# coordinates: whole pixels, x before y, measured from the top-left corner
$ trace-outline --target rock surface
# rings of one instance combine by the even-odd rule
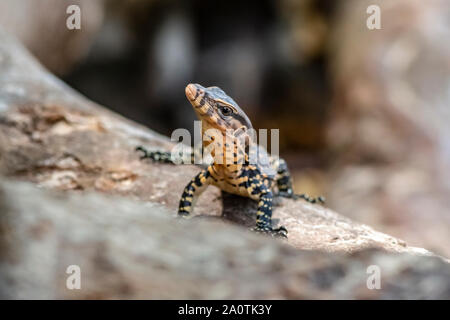
[[[244,227],[254,226],[256,206],[252,201],[229,195],[221,195],[219,190],[211,188],[200,198],[193,221],[177,222],[174,217],[181,192],[184,186],[199,169],[193,166],[162,165],[139,161],[134,149],[137,145],[169,150],[172,145],[168,139],[99,106],[76,93],[41,67],[27,52],[4,32],[0,31],[0,173],[12,179],[30,181],[43,188],[62,190],[66,192],[43,191],[25,184],[5,182],[1,186],[1,295],[10,298],[334,298],[449,297],[449,263],[425,250],[408,246],[405,242],[348,219],[322,206],[282,199],[274,212],[275,220],[289,229],[287,244],[249,232]],[[83,290],[71,291],[65,289],[65,269],[72,264],[80,265],[83,273]],[[366,268],[373,263],[380,266],[386,286],[381,290],[368,290],[366,286]],[[423,282],[423,288],[413,289],[419,280]]]
[[[174,220],[165,206],[87,192],[81,194],[40,190],[28,183],[2,181],[0,185],[0,209],[2,213],[0,221],[2,257],[0,265],[0,298],[75,298],[106,299],[110,298],[227,299],[307,298],[311,299],[344,298],[429,298],[448,298],[450,294],[450,266],[440,258],[408,254],[395,254],[380,250],[366,250],[348,255],[295,249],[280,242],[245,231],[238,227],[216,221],[206,221],[202,219]],[[75,264],[81,268],[81,290],[66,289],[67,267]],[[367,268],[372,265],[379,266],[381,273],[381,290],[369,290],[366,285],[368,277]]]

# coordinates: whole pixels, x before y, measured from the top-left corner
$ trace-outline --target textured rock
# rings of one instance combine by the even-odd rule
[[[88,193],[79,194],[40,190],[27,183],[2,181],[0,185],[0,227],[1,233],[0,298],[116,298],[227,299],[300,298],[450,298],[450,265],[439,258],[407,254],[394,254],[379,250],[366,250],[347,255],[298,250],[267,237],[263,237],[228,224],[200,219],[188,221],[172,219],[167,209],[160,205],[133,201],[122,198]],[[66,289],[67,268],[70,264],[81,267],[81,290]],[[368,276],[367,267],[377,265],[381,271],[381,290],[369,290],[366,285]]]
[[[276,221],[291,230],[287,243],[252,233],[243,228],[255,225],[255,202],[229,195],[223,195],[212,187],[200,199],[193,221],[177,221],[174,217],[181,192],[185,184],[199,169],[193,166],[176,166],[140,162],[134,146],[143,144],[150,148],[169,149],[172,144],[168,140],[85,99],[44,70],[15,42],[0,30],[0,173],[12,179],[31,181],[40,187],[66,191],[60,192],[39,190],[27,184],[4,182],[1,186],[0,200],[1,210],[1,296],[11,298],[319,298],[339,297],[343,298],[426,297],[448,297],[448,263],[424,249],[410,247],[402,241],[355,222],[321,206],[281,198],[274,214]],[[386,275],[386,290],[371,291],[366,288],[366,267],[376,263]],[[65,287],[65,269],[72,264],[80,265],[83,276],[83,290],[69,292]],[[418,291],[413,289],[419,279],[433,284]]]

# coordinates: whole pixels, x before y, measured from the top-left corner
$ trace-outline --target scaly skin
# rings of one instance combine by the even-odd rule
[[[238,105],[218,87],[210,87],[206,88],[198,84],[189,84],[186,88],[186,95],[198,117],[202,122],[202,135],[211,138],[203,141],[203,149],[211,148],[211,154],[215,161],[196,175],[186,186],[181,197],[178,213],[182,217],[190,214],[193,208],[194,199],[200,195],[208,185],[214,185],[227,192],[250,198],[258,202],[256,225],[252,230],[277,236],[287,237],[287,230],[283,226],[273,229],[272,222],[272,202],[274,195],[274,189],[278,190],[277,195],[292,198],[302,198],[311,203],[324,202],[323,198],[311,198],[304,194],[298,196],[293,193],[291,180],[286,163],[283,159],[270,157],[263,148],[252,148],[252,139],[248,132],[252,127],[250,120]],[[170,153],[157,151],[152,153],[141,147],[136,148],[143,153],[142,159],[148,158],[165,163],[172,162]],[[268,161],[249,161],[253,159],[250,154],[257,149],[259,158]],[[214,129],[217,136],[211,135],[210,129]]]

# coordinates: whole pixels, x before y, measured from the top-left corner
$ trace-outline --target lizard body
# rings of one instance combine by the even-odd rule
[[[206,88],[198,84],[188,84],[185,90],[186,95],[198,117],[202,122],[202,135],[208,139],[203,141],[203,149],[210,148],[214,161],[206,168],[199,172],[186,186],[181,197],[178,211],[179,215],[185,216],[191,213],[194,201],[208,185],[214,185],[226,192],[250,198],[258,202],[258,206],[255,231],[269,233],[275,236],[286,237],[287,231],[284,227],[272,228],[272,217],[274,190],[278,190],[278,195],[286,197],[296,198],[300,197],[312,203],[323,202],[323,198],[312,199],[305,195],[297,195],[293,193],[291,180],[287,166],[284,160],[280,158],[270,157],[263,147],[250,148],[251,137],[247,133],[253,126],[245,113],[234,100],[218,87],[210,87]],[[171,154],[166,152],[150,152],[141,147],[136,148],[144,153],[143,158],[149,158],[162,162],[171,162]],[[259,161],[251,162],[250,152],[257,152]],[[211,135],[211,131],[216,135]]]

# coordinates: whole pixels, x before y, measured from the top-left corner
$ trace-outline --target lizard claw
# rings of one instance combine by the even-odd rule
[[[178,212],[177,217],[177,219],[186,219],[190,218],[190,214],[186,212]]]
[[[281,226],[277,228],[265,227],[259,227],[257,226],[251,229],[251,230],[255,232],[270,235],[276,238],[283,238],[287,239],[287,233],[288,233],[287,229],[283,226]]]
[[[273,237],[285,238],[285,239],[289,238],[287,236],[288,232],[286,228],[283,226],[278,227],[280,228],[272,229],[270,232]]]

